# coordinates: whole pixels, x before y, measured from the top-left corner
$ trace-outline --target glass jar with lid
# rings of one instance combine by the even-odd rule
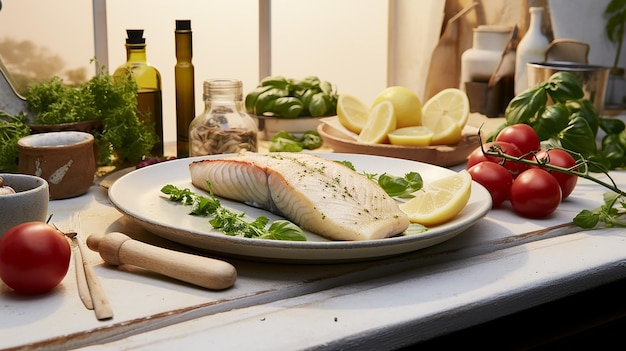
[[[243,88],[241,80],[229,79],[206,80],[203,85],[203,98],[205,105],[203,113],[194,118],[189,127],[189,140],[190,156],[198,156],[218,154],[235,153],[244,150],[257,152],[258,128],[255,121],[246,113],[243,100]]]

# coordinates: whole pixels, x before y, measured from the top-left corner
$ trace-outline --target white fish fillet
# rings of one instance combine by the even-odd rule
[[[404,232],[409,225],[408,217],[399,208],[395,200],[389,196],[374,182],[343,165],[314,155],[302,153],[277,153],[261,154],[245,152],[237,155],[219,159],[197,161],[190,164],[191,179],[194,186],[208,191],[206,180],[210,181],[213,192],[217,196],[245,203],[277,213],[292,221],[304,229],[334,240],[368,240],[389,237]]]

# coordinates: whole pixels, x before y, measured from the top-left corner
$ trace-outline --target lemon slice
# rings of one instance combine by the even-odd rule
[[[367,122],[368,117],[370,110],[368,106],[361,100],[357,97],[349,94],[342,94],[338,96],[337,107],[337,114],[339,122],[350,131],[359,134]]]
[[[357,139],[358,142],[369,144],[378,144],[385,143],[388,139],[387,134],[396,129],[396,117],[392,103],[388,101],[384,101],[373,107],[368,116],[368,120]]]
[[[470,197],[472,180],[471,176],[465,169],[456,174],[425,184],[423,188],[413,193],[415,197],[406,202],[399,205],[400,209],[407,214],[411,222],[421,224],[427,226],[432,226],[444,223],[454,218],[461,212],[468,202]]]
[[[412,146],[426,146],[430,145],[432,138],[434,134],[431,130],[423,126],[415,126],[409,127],[399,128],[387,134],[391,144],[395,145]]]
[[[440,118],[443,116],[448,116],[455,120],[462,130],[467,122],[470,112],[470,106],[467,94],[462,90],[455,88],[448,88],[441,91],[429,99],[424,105],[422,111],[422,120],[424,125],[424,120],[435,120]]]
[[[424,126],[431,130],[433,134],[431,141],[431,145],[452,145],[458,143],[462,138],[462,129],[452,117],[445,115],[433,118],[427,118],[423,120]]]

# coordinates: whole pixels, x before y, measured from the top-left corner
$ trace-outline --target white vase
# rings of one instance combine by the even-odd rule
[[[549,44],[548,40],[543,34],[541,30],[541,26],[544,9],[541,7],[532,7],[529,9],[530,17],[530,22],[528,30],[519,43],[516,50],[515,77],[515,95],[518,95],[529,88],[527,73],[527,63],[537,63],[545,61],[545,54]]]

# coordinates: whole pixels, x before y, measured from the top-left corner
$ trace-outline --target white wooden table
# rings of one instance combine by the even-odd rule
[[[367,262],[326,265],[273,264],[224,258],[238,269],[238,280],[233,288],[223,291],[205,290],[132,267],[116,268],[104,265],[97,252],[88,252],[88,258],[94,265],[115,314],[113,320],[97,321],[93,312],[84,308],[78,297],[73,266],[59,287],[44,296],[26,297],[12,293],[6,286],[0,285],[0,349],[83,349],[87,350],[256,349],[358,349],[363,348],[392,349],[469,327],[626,277],[626,232],[622,229],[604,229],[571,233],[571,227],[545,233],[523,234],[568,222],[582,209],[593,209],[601,204],[604,189],[588,181],[582,181],[553,217],[541,220],[529,220],[516,216],[507,208],[493,210],[482,220],[458,236],[442,244],[401,256]],[[144,230],[110,206],[105,188],[93,186],[88,194],[72,199],[51,201],[50,208],[55,224],[64,229],[73,210],[81,212],[83,235],[119,231],[146,242],[179,250],[204,254],[162,239]],[[621,188],[626,188],[626,172],[612,172]]]

